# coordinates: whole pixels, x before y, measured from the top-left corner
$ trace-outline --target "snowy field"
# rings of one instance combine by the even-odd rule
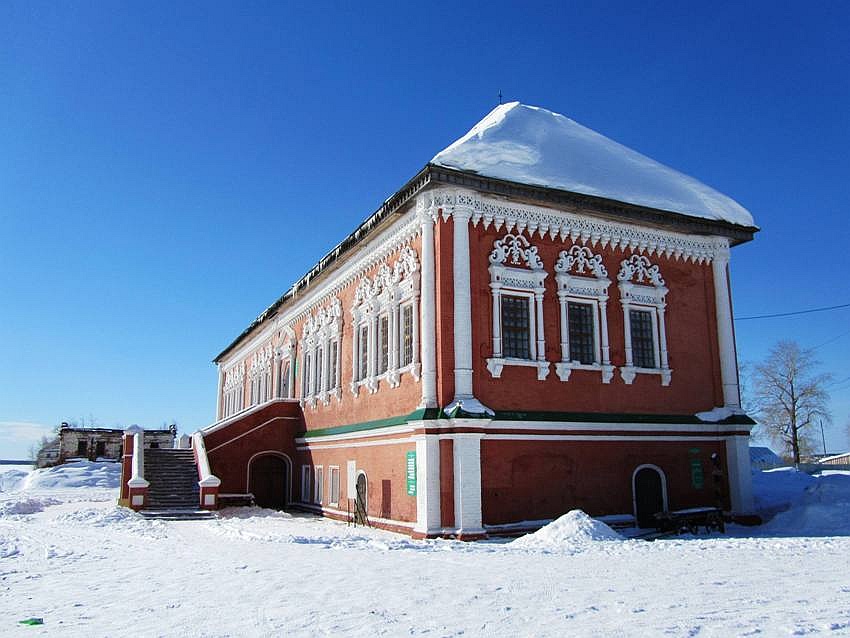
[[[776,516],[760,529],[733,528],[728,536],[688,537],[657,541],[622,540],[603,525],[576,512],[532,536],[513,542],[462,543],[450,541],[415,541],[383,531],[347,527],[338,522],[255,509],[225,511],[212,521],[152,522],[116,505],[117,464],[78,462],[59,468],[29,472],[19,467],[0,472],[0,636],[143,636],[723,636],[850,635],[850,475],[836,473],[814,478],[786,470],[761,473],[754,478],[760,507]],[[31,617],[44,618],[42,626],[23,626],[17,622]]]

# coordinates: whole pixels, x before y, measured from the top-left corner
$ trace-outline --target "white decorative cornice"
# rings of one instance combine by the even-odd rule
[[[383,263],[374,278],[364,276],[359,283],[356,290],[353,306],[357,307],[365,301],[376,298],[388,290],[392,289],[403,281],[408,279],[412,274],[419,271],[419,261],[415,251],[409,246],[405,245],[391,269],[387,263]]]
[[[471,209],[470,221],[476,226],[481,222],[486,230],[491,224],[499,231],[503,226],[508,232],[527,233],[531,238],[535,233],[542,238],[547,235],[553,240],[558,237],[563,241],[570,239],[574,242],[623,250],[631,250],[640,254],[658,255],[700,263],[711,262],[718,249],[718,244],[713,237],[702,237],[605,220],[598,217],[537,206],[514,203],[483,196],[473,190],[446,188],[437,188],[419,195],[418,206],[431,212],[435,219],[438,214],[446,218],[458,207],[466,211]]]
[[[508,232],[502,239],[495,240],[493,250],[489,257],[489,263],[496,265],[521,266],[523,263],[532,270],[543,270],[543,264],[538,254],[538,248],[530,244],[528,240],[520,234],[515,235]]]

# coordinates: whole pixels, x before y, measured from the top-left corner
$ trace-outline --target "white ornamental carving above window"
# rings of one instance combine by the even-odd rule
[[[632,282],[640,284],[652,285],[658,287],[664,286],[665,283],[659,272],[659,266],[651,264],[648,258],[642,255],[632,255],[630,258],[621,262],[621,267],[617,277],[619,282]]]
[[[530,245],[529,241],[522,235],[508,233],[501,239],[495,241],[493,250],[489,257],[489,263],[496,265],[505,265],[511,267],[525,265],[532,270],[543,270],[543,264],[539,256],[537,247]]]
[[[568,251],[561,251],[554,270],[558,273],[568,274],[589,275],[599,278],[607,277],[607,270],[603,265],[601,255],[594,255],[590,249],[585,246],[575,245]]]
[[[360,306],[365,301],[377,298],[385,291],[409,279],[412,274],[419,271],[420,267],[416,253],[409,245],[401,251],[398,259],[391,268],[385,263],[381,265],[373,280],[366,276],[362,278],[355,292],[354,307]]]
[[[302,330],[302,404],[314,408],[318,399],[325,405],[329,404],[330,397],[341,398],[339,374],[341,359],[342,306],[339,298],[334,298],[332,302],[306,318]]]

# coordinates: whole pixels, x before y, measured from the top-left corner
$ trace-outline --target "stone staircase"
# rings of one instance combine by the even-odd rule
[[[214,517],[214,513],[199,508],[200,492],[198,484],[198,473],[192,449],[163,449],[151,448],[145,449],[144,466],[144,477],[149,483],[147,506],[140,512],[144,517],[174,520],[190,520]]]

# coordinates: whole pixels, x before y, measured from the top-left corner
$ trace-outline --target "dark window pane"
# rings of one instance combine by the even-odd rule
[[[529,298],[503,295],[501,299],[502,333],[503,356],[511,358],[530,359]]]
[[[359,341],[358,345],[359,349],[359,358],[360,362],[359,367],[359,379],[364,379],[368,373],[368,326],[364,325],[360,329]]]
[[[328,362],[330,370],[329,374],[328,383],[329,389],[335,389],[338,385],[337,363],[338,355],[338,341],[333,341],[330,345],[329,361]]]
[[[583,364],[592,364],[596,362],[594,342],[593,306],[585,303],[569,302],[568,307],[569,337],[569,351],[570,361],[578,361]]]
[[[314,390],[314,393],[319,393],[322,388],[324,362],[323,361],[323,355],[324,353],[322,348],[317,349],[316,362],[316,382]]]
[[[648,368],[653,368],[657,367],[655,356],[655,351],[652,318],[650,311],[631,309],[630,314],[631,338],[632,343],[633,365],[637,367]]]
[[[406,305],[402,311],[402,357],[401,366],[405,366],[413,362],[413,309],[412,305]]]
[[[378,374],[381,374],[387,371],[388,367],[388,347],[389,343],[388,326],[388,316],[384,316],[379,318],[379,349]]]

